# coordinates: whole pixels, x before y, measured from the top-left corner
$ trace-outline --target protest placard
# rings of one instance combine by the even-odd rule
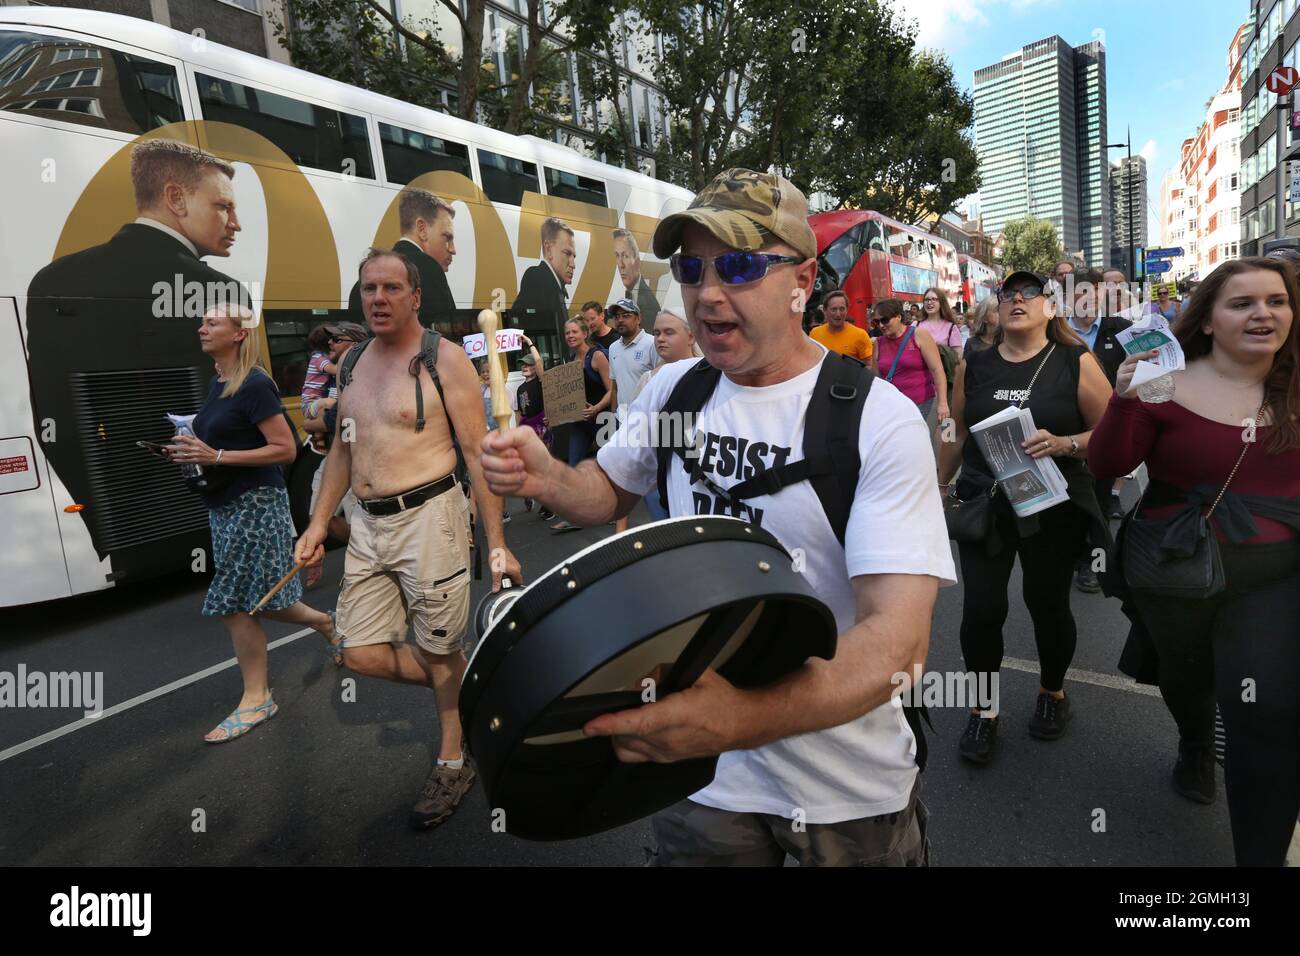
[[[499,329],[496,334],[497,352],[518,351],[522,349],[522,329]],[[486,338],[483,333],[474,333],[463,337],[462,344],[468,356],[473,360],[487,357]]]
[[[582,362],[569,362],[542,372],[543,399],[547,421],[551,427],[563,424],[582,421],[586,404],[583,367]]]

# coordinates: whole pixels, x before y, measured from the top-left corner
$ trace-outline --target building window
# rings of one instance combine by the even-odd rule
[[[43,78],[32,85],[27,91],[28,95],[50,91],[79,87],[92,87],[99,86],[102,73],[102,69],[87,69],[76,71],[71,71]]]
[[[295,165],[335,172],[348,172],[361,178],[374,179],[365,118],[196,72],[195,76],[203,117],[209,120],[228,122],[259,133],[282,150]]]
[[[70,61],[101,58],[101,51],[96,48],[74,47],[64,47],[56,50],[52,63]]]
[[[176,70],[162,63],[107,48],[71,46],[64,39],[23,31],[0,30],[0,44],[6,69],[0,80],[0,111],[48,111],[59,114],[48,118],[136,135],[184,119]],[[55,64],[78,63],[90,61],[95,65],[83,69],[52,68]],[[95,96],[66,96],[73,91],[95,91]],[[56,94],[33,100],[35,94]]]
[[[467,146],[428,134],[405,129],[380,122],[378,127],[387,180],[398,185],[406,185],[420,175],[437,170],[448,170],[459,173],[472,180],[472,170]]]
[[[483,189],[490,201],[520,206],[525,192],[541,193],[536,164],[478,149],[478,157]]]
[[[47,98],[28,102],[6,108],[14,108],[26,110],[71,112],[103,119],[104,115],[97,98],[77,98],[51,99]]]

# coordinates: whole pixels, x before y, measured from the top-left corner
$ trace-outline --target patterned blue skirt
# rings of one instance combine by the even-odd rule
[[[294,531],[287,492],[284,488],[262,486],[248,490],[228,505],[209,509],[215,572],[202,608],[203,616],[220,616],[249,611],[293,566]],[[295,576],[266,606],[265,610],[286,609],[302,598],[301,576]]]

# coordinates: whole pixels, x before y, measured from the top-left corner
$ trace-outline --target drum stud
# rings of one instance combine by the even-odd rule
[[[560,569],[560,576],[568,576],[570,572],[567,566]]]
[[[567,588],[570,590],[574,590],[577,586],[576,581],[570,580],[567,584]]]
[[[489,724],[489,729],[494,732],[500,730],[502,723],[501,719],[498,717],[493,717]]]
[[[747,525],[744,529],[745,533],[750,534],[752,534],[752,528],[748,526]]]
[[[700,526],[695,526],[694,531],[698,534],[704,534],[704,528]]]
[[[510,621],[507,626],[507,630],[514,631],[517,626],[517,622],[513,621]]]
[[[757,566],[760,571],[764,573],[767,573],[772,569],[769,563],[765,561],[760,561]]]
[[[642,550],[644,546],[641,541],[635,541],[633,545],[634,550]]]
[[[476,683],[478,682],[479,676],[477,672],[471,674],[471,680]]]

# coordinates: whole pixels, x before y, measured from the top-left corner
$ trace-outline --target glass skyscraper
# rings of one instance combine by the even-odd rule
[[[1008,221],[1029,217],[1053,222],[1065,252],[1082,257],[1089,266],[1104,267],[1109,257],[1111,238],[1107,150],[1105,48],[1098,40],[1074,48],[1057,35],[1033,43],[974,73],[975,135],[983,181],[979,198],[987,232],[1000,233]]]

